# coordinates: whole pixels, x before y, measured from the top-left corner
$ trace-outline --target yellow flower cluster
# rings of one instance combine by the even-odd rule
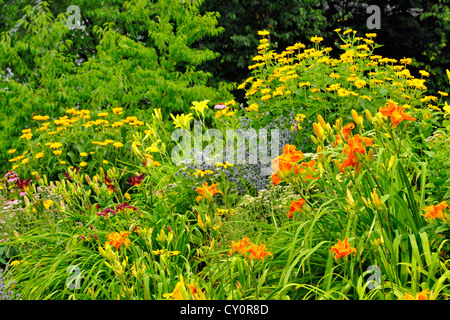
[[[38,122],[38,126],[34,128],[29,128],[23,129],[19,138],[28,141],[33,140],[36,134],[41,142],[31,148],[31,143],[26,147],[29,151],[9,159],[9,162],[15,163],[12,168],[14,170],[18,168],[20,164],[26,164],[33,160],[41,161],[49,153],[55,156],[60,156],[65,154],[65,136],[70,135],[78,135],[79,130],[86,131],[87,127],[96,132],[96,137],[113,137],[117,136],[115,128],[127,125],[136,129],[143,126],[147,126],[151,130],[145,130],[145,134],[152,131],[148,124],[134,116],[128,116],[121,119],[117,116],[123,115],[123,108],[115,107],[112,111],[102,110],[95,114],[88,110],[71,108],[66,110],[64,115],[52,120],[48,115],[33,115],[32,119]],[[125,141],[117,141],[110,139],[91,141],[91,144],[103,147],[110,144],[117,149],[124,148]],[[87,159],[77,164],[81,167],[87,166]],[[79,157],[84,158],[88,157],[88,152],[81,152]],[[18,151],[15,149],[10,149],[7,154],[13,154]],[[67,163],[61,159],[58,163],[62,165]],[[41,147],[41,143],[49,148],[47,149]],[[25,155],[30,151],[31,155],[29,158]],[[104,165],[108,163],[108,160],[103,160]],[[93,155],[95,151],[89,153]]]
[[[303,43],[294,43],[279,54],[271,49],[270,32],[266,30],[258,32],[261,37],[257,55],[252,59],[255,63],[248,67],[254,73],[237,87],[241,90],[245,90],[245,95],[249,102],[249,106],[245,111],[261,111],[264,107],[280,101],[290,101],[298,95],[305,95],[306,99],[323,101],[323,93],[329,92],[335,94],[337,98],[360,99],[371,101],[380,94],[378,88],[383,88],[382,92],[393,91],[397,101],[405,100],[412,96],[416,90],[426,90],[425,79],[430,74],[425,70],[418,71],[423,78],[415,78],[407,68],[412,62],[411,58],[394,59],[372,54],[377,45],[374,40],[376,33],[366,33],[364,37],[358,37],[355,30],[349,29],[344,31],[335,29],[344,43],[338,47],[344,51],[334,58],[329,55],[332,48],[318,46],[324,39],[316,35],[310,38],[315,47],[307,48]],[[299,92],[298,87],[310,91],[307,93]],[[328,81],[319,76],[324,74],[329,76]],[[441,96],[446,96],[446,92],[442,92]]]

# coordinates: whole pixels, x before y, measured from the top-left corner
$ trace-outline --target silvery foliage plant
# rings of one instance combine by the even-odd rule
[[[240,118],[240,128],[245,134],[245,142],[244,157],[237,160],[239,152],[235,150],[234,158],[233,160],[227,152],[226,147],[223,148],[221,155],[215,155],[220,161],[233,164],[233,166],[226,169],[219,168],[214,164],[216,159],[204,159],[202,150],[196,150],[194,147],[190,152],[191,158],[182,162],[180,170],[175,174],[189,179],[198,180],[191,175],[197,170],[205,171],[210,170],[216,174],[207,177],[216,182],[220,177],[219,170],[223,170],[226,179],[234,184],[237,191],[241,194],[247,193],[246,184],[249,184],[258,191],[266,188],[269,183],[271,183],[269,178],[272,173],[271,160],[282,154],[282,150],[284,145],[292,143],[295,134],[290,128],[295,123],[293,110],[287,117],[281,116],[269,124],[265,129],[268,137],[262,149],[266,150],[266,158],[262,164],[257,157],[261,153],[255,152],[255,148],[259,149],[262,146],[251,146],[249,142],[253,137],[257,141],[258,135],[255,131],[251,131],[252,125],[252,119],[244,117]],[[269,138],[272,130],[277,131],[277,136],[278,141]],[[203,159],[200,164],[195,164],[194,159]],[[273,149],[277,149],[274,155]]]
[[[11,287],[17,282],[13,281],[9,281],[11,276],[11,274],[6,272],[6,270],[0,269],[0,300],[15,300],[20,298],[20,294],[15,294],[13,290],[11,290]]]

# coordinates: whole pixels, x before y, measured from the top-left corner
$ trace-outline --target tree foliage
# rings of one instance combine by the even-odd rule
[[[217,54],[210,50],[193,47],[193,43],[205,37],[216,36],[223,30],[217,26],[217,13],[198,14],[200,2],[169,0],[158,1],[136,0],[132,1],[80,1],[76,4],[81,8],[81,29],[69,29],[67,24],[68,14],[64,11],[72,4],[68,1],[41,2],[36,6],[26,6],[15,27],[11,29],[13,22],[6,21],[0,39],[0,75],[1,79],[0,110],[2,131],[0,148],[1,160],[5,161],[5,150],[14,146],[8,137],[16,135],[26,127],[26,122],[32,114],[45,114],[58,117],[63,108],[80,106],[87,109],[97,109],[111,106],[143,111],[155,107],[164,108],[166,115],[190,107],[191,101],[207,99],[219,101],[231,97],[226,86],[214,87],[210,85],[211,74],[198,69],[203,62],[217,58]],[[24,4],[19,1],[15,4],[19,8]]]

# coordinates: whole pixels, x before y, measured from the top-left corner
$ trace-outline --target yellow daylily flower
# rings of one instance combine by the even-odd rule
[[[180,128],[188,130],[190,129],[190,122],[195,118],[193,118],[191,113],[190,113],[187,115],[183,114],[179,115],[176,115],[176,118],[172,113],[170,114],[173,120],[173,124],[175,125],[175,128]]]

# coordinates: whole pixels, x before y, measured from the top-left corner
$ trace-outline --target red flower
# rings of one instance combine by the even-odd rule
[[[106,208],[102,210],[103,211],[97,213],[98,216],[109,217],[110,215],[114,215],[115,217],[116,213],[116,212],[109,207]]]
[[[139,175],[139,174],[137,175],[129,178],[127,183],[134,186],[139,187],[145,177],[145,174]]]
[[[65,173],[63,173],[68,180],[72,180],[72,179],[69,174],[70,173],[63,172]],[[76,174],[79,172],[80,168],[81,167],[77,167],[75,171],[75,175]]]
[[[27,180],[23,180],[19,178],[17,182],[16,183],[17,187],[24,193],[27,191],[32,180],[31,178]]]

